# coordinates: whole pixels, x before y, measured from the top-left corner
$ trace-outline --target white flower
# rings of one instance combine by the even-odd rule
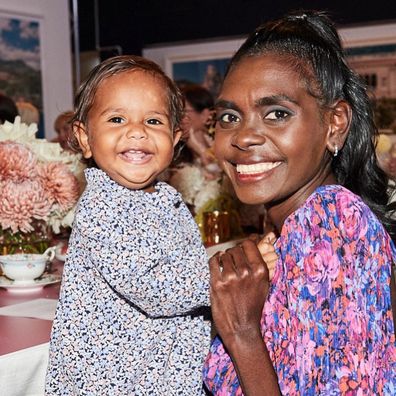
[[[222,193],[222,190],[220,182],[217,178],[216,180],[211,180],[206,183],[196,195],[194,200],[195,212],[199,212],[200,210],[208,201],[217,199]]]
[[[21,122],[20,116],[16,116],[14,124],[7,121],[0,125],[0,141],[8,140],[12,140],[18,142],[24,143],[25,144],[30,141],[34,141],[36,139],[35,135],[38,129],[35,123],[30,124],[29,126]]]
[[[191,205],[194,205],[194,201],[197,194],[202,188],[206,181],[204,176],[202,172],[199,167],[192,165],[187,165],[175,169],[173,175],[170,180],[170,184],[178,191],[181,193],[185,202]]]
[[[170,179],[169,183],[181,193],[185,202],[190,205],[194,206],[195,213],[198,213],[203,206],[210,201],[218,198],[227,191],[223,187],[221,176],[211,180],[205,179],[205,170],[200,166],[192,164],[188,164],[174,170],[174,174]]]

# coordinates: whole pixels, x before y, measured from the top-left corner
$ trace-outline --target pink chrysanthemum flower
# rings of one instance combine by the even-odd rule
[[[33,231],[32,223],[34,219],[47,221],[52,204],[50,198],[38,180],[30,180],[19,183],[8,180],[6,181],[0,181],[0,186],[2,198],[0,201],[0,226],[4,229],[11,228],[13,233],[18,231],[27,232]]]
[[[11,141],[0,142],[0,180],[11,180],[15,182],[21,182],[30,178],[34,178],[37,174],[36,168],[37,164],[37,160],[35,154],[28,148],[25,145]]]
[[[60,162],[54,162],[48,163],[40,167],[38,171],[41,182],[48,195],[57,203],[58,203],[62,211],[69,210],[76,202],[79,196],[79,184],[77,179],[74,175],[68,168],[66,165]]]

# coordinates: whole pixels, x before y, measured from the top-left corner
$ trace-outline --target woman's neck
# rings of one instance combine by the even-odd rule
[[[332,172],[329,172],[326,176],[312,181],[287,197],[279,201],[269,203],[265,205],[268,217],[279,233],[280,233],[284,222],[288,216],[304,204],[309,197],[318,187],[333,184],[337,184],[336,178]]]

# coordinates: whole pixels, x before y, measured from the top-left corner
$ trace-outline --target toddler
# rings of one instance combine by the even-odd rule
[[[79,201],[66,259],[59,302],[53,326],[45,391],[49,395],[203,395],[201,370],[210,342],[210,322],[206,317],[209,300],[209,278],[207,258],[198,229],[179,193],[165,183],[156,181],[172,160],[173,150],[181,135],[178,127],[183,115],[183,99],[177,88],[155,63],[137,56],[119,56],[107,60],[94,69],[76,95],[73,131],[84,157],[91,165],[86,171],[87,186]]]

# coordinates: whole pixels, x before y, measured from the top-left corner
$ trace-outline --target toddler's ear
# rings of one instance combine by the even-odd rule
[[[88,132],[85,126],[82,122],[76,122],[74,123],[73,124],[73,132],[77,140],[82,151],[84,159],[85,158],[91,158],[92,156],[92,152],[89,143],[89,139]]]
[[[180,140],[182,136],[183,131],[182,130],[181,128],[178,128],[174,131],[173,136],[173,147],[175,147]]]

